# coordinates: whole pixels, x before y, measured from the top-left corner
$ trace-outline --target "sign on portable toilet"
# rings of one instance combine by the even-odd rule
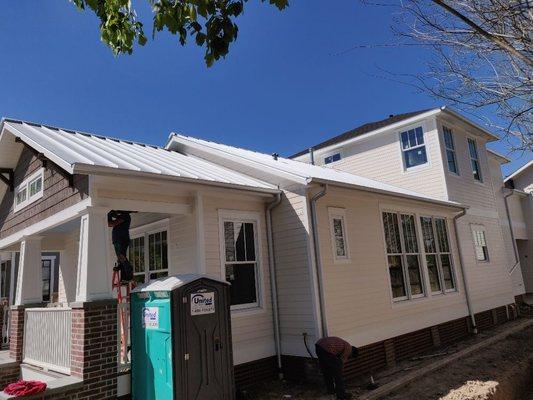
[[[159,279],[139,286],[131,292],[132,394],[133,400],[234,400],[234,384],[232,358],[229,289],[229,283],[218,279],[196,274],[185,274]]]

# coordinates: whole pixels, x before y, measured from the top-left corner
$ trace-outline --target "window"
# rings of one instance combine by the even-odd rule
[[[443,125],[443,131],[445,147],[448,167],[448,170],[453,173],[458,174],[458,169],[456,156],[454,140],[453,133],[451,129]]]
[[[422,217],[420,219],[422,231],[426,261],[431,289],[432,293],[455,290],[455,281],[452,266],[451,257],[451,253],[448,236],[446,221],[444,218]]]
[[[340,153],[336,153],[325,157],[324,159],[324,163],[325,165],[341,160],[341,155]]]
[[[427,163],[427,159],[426,148],[424,142],[424,137],[422,127],[416,127],[418,128],[411,129],[407,131],[401,132],[401,143],[405,167],[406,169]]]
[[[331,208],[329,210],[332,241],[333,255],[335,261],[348,260],[349,258],[348,245],[346,237],[345,218],[345,209]]]
[[[481,227],[473,227],[473,236],[475,251],[476,259],[479,261],[488,261],[489,257],[487,244],[486,239],[485,230]]]
[[[468,144],[470,156],[473,175],[474,179],[477,181],[482,182],[482,178],[479,160],[476,141],[474,139],[468,138]]]
[[[394,300],[401,300],[411,298],[420,297],[424,295],[424,290],[422,276],[420,268],[420,261],[415,222],[415,216],[408,214],[404,214],[389,212],[384,212],[382,216],[385,236],[386,248],[392,294]]]
[[[138,231],[133,236],[130,243],[128,258],[134,270],[134,280],[139,283],[144,283],[156,279],[168,276],[168,233],[166,229],[156,228],[142,232],[143,226],[131,231]],[[147,225],[144,229],[150,229]],[[158,225],[163,225],[159,222]]]
[[[221,218],[223,244],[222,244],[223,272],[227,281],[231,283],[230,290],[230,297],[232,309],[241,309],[258,307],[260,305],[259,298],[259,264],[257,236],[257,219],[239,218],[236,214],[235,217]]]
[[[40,169],[40,170],[33,174],[25,180],[16,188],[15,193],[15,205],[14,209],[17,211],[38,200],[43,197],[44,169]]]

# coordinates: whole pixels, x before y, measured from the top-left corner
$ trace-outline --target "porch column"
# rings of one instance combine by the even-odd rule
[[[206,266],[205,253],[205,237],[204,233],[205,227],[204,216],[203,197],[201,193],[197,192],[195,196],[194,203],[194,216],[196,227],[195,231],[196,249],[196,265],[197,273],[202,274],[206,274],[207,270]]]
[[[16,293],[14,305],[18,306],[30,304],[42,303],[42,284],[41,237],[25,237],[21,243],[18,276],[17,280]]]
[[[93,208],[87,208],[81,217],[76,289],[76,302],[87,302],[104,299],[109,299],[113,297],[111,279],[112,270],[109,265],[108,248],[111,244],[109,237],[109,230],[107,224],[107,209]]]

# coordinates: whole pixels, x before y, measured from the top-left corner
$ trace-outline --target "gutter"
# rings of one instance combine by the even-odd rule
[[[512,196],[514,193],[513,189],[509,193],[505,194],[504,195],[504,201],[506,212],[506,214],[508,222],[511,235],[512,242],[514,253],[515,259],[515,263],[512,268],[508,271],[509,275],[511,275],[520,263],[519,258],[518,251],[514,234],[514,232],[511,218],[508,203],[508,198]]]
[[[472,325],[473,333],[477,334],[478,332],[476,324],[472,301],[470,295],[467,275],[465,267],[464,257],[463,252],[461,246],[461,242],[459,239],[458,232],[457,221],[466,214],[466,209],[462,209],[464,210],[453,218],[454,234],[457,245],[459,255],[461,264],[461,271],[465,292],[466,299],[468,310]]]
[[[277,282],[274,249],[274,241],[272,223],[272,210],[278,206],[281,202],[281,193],[277,193],[274,200],[267,205],[266,212],[267,238],[268,243],[269,265],[269,269],[271,289],[271,297],[273,312],[273,324],[275,340],[275,344],[278,372],[278,376],[281,381],[283,379],[281,351],[281,337],[280,324],[278,300]]]
[[[328,337],[328,328],[325,319],[325,310],[324,291],[322,277],[322,268],[319,245],[319,240],[316,204],[318,200],[326,195],[328,190],[328,185],[326,184],[322,186],[322,190],[316,194],[310,199],[311,213],[311,223],[313,234],[313,242],[314,254],[316,269],[315,268],[316,275],[316,279],[318,287],[319,307],[322,337]]]

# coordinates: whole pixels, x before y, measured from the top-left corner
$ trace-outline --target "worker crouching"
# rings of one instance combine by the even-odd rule
[[[338,400],[352,399],[352,395],[345,391],[344,380],[342,374],[343,368],[348,359],[357,357],[358,353],[357,348],[352,346],[343,339],[336,337],[325,337],[316,342],[315,348],[320,368],[325,380],[327,390],[329,394],[336,394]]]

